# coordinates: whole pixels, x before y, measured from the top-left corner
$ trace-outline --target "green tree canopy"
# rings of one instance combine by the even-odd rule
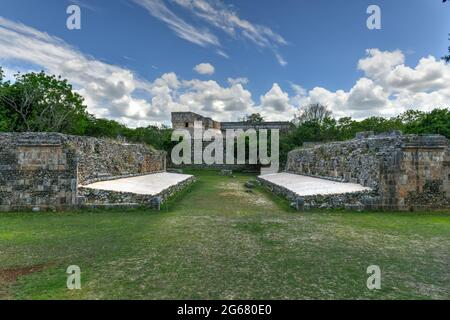
[[[298,114],[296,114],[293,122],[298,125],[307,123],[308,122],[316,122],[321,125],[327,119],[332,117],[332,113],[326,106],[319,104],[310,104],[310,105],[300,108]]]
[[[245,122],[254,123],[260,123],[264,122],[264,120],[263,116],[259,113],[256,113],[246,116]]]
[[[75,134],[83,134],[88,120],[88,115],[81,96],[73,91],[71,86],[67,81],[52,75],[47,75],[43,72],[37,73],[32,72],[25,74],[16,73],[14,83],[2,81],[0,89],[0,103],[3,110],[9,115],[8,124],[9,130],[19,132],[24,131],[33,132],[44,131],[61,132]]]

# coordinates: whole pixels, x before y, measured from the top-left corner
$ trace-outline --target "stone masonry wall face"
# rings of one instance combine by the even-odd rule
[[[123,176],[144,174],[165,171],[166,167],[166,153],[150,149],[144,145],[126,144],[110,140],[64,135],[56,133],[0,133],[0,211],[17,210],[38,207],[44,209],[58,209],[78,205],[78,185]]]
[[[57,208],[76,204],[77,198],[77,162],[75,150],[64,144],[60,136],[50,134],[46,135],[28,134],[15,135],[11,134],[0,134],[0,211],[18,210],[24,208],[36,207],[45,208]]]
[[[196,178],[192,176],[188,179],[183,181],[164,190],[161,193],[153,195],[143,195],[131,193],[84,188],[83,187],[79,188],[79,192],[82,196],[85,202],[84,206],[95,206],[99,207],[103,206],[107,206],[111,204],[120,204],[137,205],[151,208],[155,208],[153,199],[154,201],[157,197],[161,202],[161,204],[166,202],[170,198],[182,190],[196,181]]]
[[[166,153],[161,151],[153,150],[144,145],[138,144],[129,144],[123,143],[110,139],[100,139],[87,137],[71,136],[65,136],[67,143],[77,150],[78,160],[78,183],[81,185],[112,178],[119,176],[127,176],[131,175],[152,173],[165,171],[166,167]]]
[[[295,150],[289,153],[286,169],[289,172],[328,178],[339,181],[357,183],[371,188],[380,196],[378,206],[384,209],[406,209],[422,207],[447,206],[449,193],[448,178],[449,169],[448,164],[449,153],[448,148],[448,141],[445,137],[437,135],[428,135],[424,136],[414,135],[381,135],[341,142],[320,145],[313,148]]]

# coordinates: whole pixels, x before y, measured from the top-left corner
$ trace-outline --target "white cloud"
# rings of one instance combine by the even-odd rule
[[[288,62],[278,53],[275,53],[276,58],[279,64],[284,67],[287,66]]]
[[[274,83],[272,87],[265,95],[261,96],[260,101],[259,111],[266,119],[273,120],[291,120],[293,117],[296,109],[291,103],[288,93],[284,92],[278,84]]]
[[[89,112],[101,116],[107,116],[113,118],[119,118],[119,113],[124,116],[127,124],[132,125],[137,119],[151,121],[148,115],[149,105],[144,106],[140,100],[135,100],[133,93],[138,89],[147,87],[148,83],[139,79],[129,70],[116,66],[104,63],[87,56],[67,44],[60,39],[21,24],[0,17],[0,61],[5,64],[10,65],[32,64],[50,73],[62,76],[70,80],[76,90],[86,98]],[[124,101],[131,102],[125,105]]]
[[[144,80],[128,69],[102,62],[84,54],[57,38],[24,25],[0,17],[0,63],[9,66],[6,70],[9,78],[15,69],[25,70],[20,65],[35,65],[49,73],[59,75],[68,79],[74,87],[85,99],[85,103],[88,107],[88,111],[99,117],[105,117],[120,121],[130,126],[139,126],[154,123],[168,123],[170,119],[170,113],[174,111],[185,111],[190,110],[212,116],[220,120],[234,120],[247,114],[254,104],[250,92],[243,87],[244,80],[234,82],[227,87],[223,87],[215,81],[182,80],[174,73],[165,73],[152,82]]]
[[[220,43],[217,37],[208,30],[206,29],[200,29],[188,23],[175,14],[174,12],[170,10],[162,0],[132,0],[137,4],[145,8],[151,15],[167,24],[171,30],[175,32],[176,35],[185,40],[204,47],[211,45],[220,47]]]
[[[273,47],[276,45],[286,45],[287,41],[282,36],[265,26],[254,24],[247,20],[240,18],[236,12],[225,6],[222,2],[215,0],[206,1],[204,0],[173,0],[179,5],[189,10],[198,17],[212,25],[220,29],[229,35],[235,38],[239,37],[239,36],[249,40],[260,47]]]
[[[244,77],[240,77],[236,78],[228,78],[227,80],[230,85],[240,84],[244,85],[248,84],[249,80],[248,78]]]
[[[215,70],[214,66],[212,64],[208,63],[200,63],[194,67],[194,71],[202,75],[210,75],[214,74]]]
[[[99,61],[70,46],[60,39],[22,24],[14,22],[0,17],[0,62],[5,68],[8,79],[12,79],[12,74],[16,71],[43,70],[67,78],[84,98],[89,111],[97,116],[118,120],[130,126],[139,126],[154,123],[169,123],[171,111],[194,111],[221,121],[237,120],[247,114],[259,112],[268,120],[290,120],[298,107],[313,103],[326,104],[337,117],[348,116],[363,118],[374,115],[391,116],[412,108],[426,110],[438,107],[449,107],[450,95],[450,66],[431,56],[422,58],[415,67],[405,66],[405,57],[401,51],[385,52],[375,49],[367,50],[367,56],[359,60],[358,67],[365,74],[347,91],[343,90],[331,91],[319,86],[307,91],[298,84],[290,83],[294,95],[290,96],[276,83],[255,102],[250,91],[246,87],[249,81],[247,78],[228,78],[228,85],[224,86],[213,80],[203,81],[197,79],[185,80],[173,72],[164,74],[152,81],[144,80],[128,69]]]
[[[301,86],[297,84],[293,83],[290,83],[292,89],[296,94],[298,96],[303,96],[307,94],[307,90]]]
[[[237,13],[226,6],[221,1],[215,0],[172,0],[172,2],[189,11],[197,18],[211,26],[220,30],[234,39],[242,39],[247,40],[259,47],[264,48],[269,48],[274,52],[276,59],[281,66],[286,66],[287,62],[278,52],[278,47],[288,45],[287,41],[279,34],[275,32],[267,26],[251,23],[250,21],[240,18]],[[179,37],[196,44],[203,46],[213,46],[220,47],[221,45],[216,35],[206,28],[200,30],[179,17],[165,4],[163,0],[132,0],[146,9],[151,15],[167,24]],[[228,55],[223,50],[219,48],[216,53],[228,59]]]
[[[366,49],[367,57],[360,60],[358,64],[359,69],[365,72],[366,76],[372,79],[377,80],[383,79],[395,66],[400,65],[404,63],[404,56],[400,50],[398,50],[391,52],[387,51],[383,52],[378,49]]]
[[[450,95],[450,89],[447,84],[450,80],[450,66],[431,56],[421,59],[415,68],[405,66],[405,55],[400,51],[382,51],[378,49],[368,49],[366,57],[359,61],[358,68],[364,72],[365,76],[357,81],[350,91],[339,90],[332,92],[324,88],[316,87],[298,100],[299,105],[305,105],[311,103],[320,103],[325,104],[333,111],[336,116],[351,116],[358,119],[365,118],[369,116],[383,116],[387,117],[394,116],[409,109],[416,109],[426,111],[440,107],[449,107]]]
[[[185,110],[197,111],[201,113],[212,117],[218,120],[233,120],[243,116],[253,107],[253,103],[251,93],[240,84],[234,84],[227,88],[220,85],[215,81],[188,80],[183,82],[184,86],[187,91],[179,96],[179,101],[184,111]]]

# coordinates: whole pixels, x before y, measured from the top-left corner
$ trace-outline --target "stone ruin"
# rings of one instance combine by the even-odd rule
[[[243,130],[244,132],[250,129],[258,130],[265,129],[269,130],[278,129],[281,135],[288,133],[292,128],[292,123],[287,121],[254,123],[242,121],[240,122],[219,122],[212,119],[193,112],[172,112],[171,116],[172,120],[172,128],[188,130],[193,138],[194,127],[194,123],[198,121],[202,122],[202,129],[206,130],[210,129],[220,131],[225,139],[224,144],[224,160],[226,157],[226,130]],[[260,172],[261,164],[237,164],[237,160],[234,164],[215,164],[211,165],[201,164],[194,164],[194,140],[192,140],[192,153],[191,164],[183,165],[177,165],[170,163],[170,166],[180,168],[184,167],[205,168],[211,168],[223,170],[237,170],[251,172]],[[204,150],[211,142],[202,141],[201,143]]]
[[[442,135],[402,135],[399,131],[375,136],[371,133],[361,133],[353,140],[323,144],[309,148],[302,148],[294,150],[289,153],[285,172],[306,176],[311,176],[334,181],[358,184],[365,187],[369,187],[370,191],[329,195],[319,195],[303,197],[280,185],[273,184],[262,176],[259,180],[274,192],[281,194],[295,202],[299,200],[309,208],[345,208],[399,210],[411,210],[427,208],[442,208],[450,206],[450,158],[449,141]]]
[[[58,210],[100,203],[94,198],[86,199],[86,195],[92,194],[80,187],[95,182],[162,172],[166,171],[166,152],[155,150],[140,144],[130,144],[109,139],[100,139],[88,137],[73,136],[56,133],[0,133],[0,211],[25,210],[29,209],[38,210],[49,209]],[[166,199],[169,195],[165,193],[152,196],[148,199],[149,203],[159,203],[152,198]],[[104,204],[115,202],[110,198],[100,202]],[[120,193],[111,195],[114,198],[120,197]],[[170,193],[179,189],[171,188]]]
[[[129,144],[112,140],[73,136],[54,133],[0,133],[0,211],[36,209],[49,209],[58,210],[83,206],[136,203],[144,203],[150,207],[158,207],[168,198],[195,180],[192,175],[156,194],[138,194],[108,190],[96,190],[84,187],[90,183],[166,172],[166,153],[138,144]],[[289,153],[285,173],[324,179],[337,182],[360,185],[369,190],[325,195],[321,194],[303,196],[282,185],[278,185],[261,176],[258,180],[273,191],[293,200],[298,208],[344,208],[402,210],[449,207],[450,201],[450,158],[449,141],[441,135],[405,135],[396,132],[376,136],[369,133],[360,134],[353,140],[330,143],[294,150]]]

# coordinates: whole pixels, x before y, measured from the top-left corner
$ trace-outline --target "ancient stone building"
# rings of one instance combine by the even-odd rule
[[[192,112],[174,112],[171,114],[172,120],[172,129],[187,129],[191,132],[193,132],[194,124],[195,121],[202,121],[202,126],[204,130],[211,129],[215,129],[220,130],[222,125],[218,122],[211,119]]]
[[[224,139],[224,164],[205,165],[201,164],[194,164],[194,158],[191,159],[191,164],[186,165],[190,167],[197,167],[202,168],[206,167],[220,169],[246,170],[251,171],[259,171],[261,166],[260,164],[237,164],[237,162],[233,165],[225,164],[226,152],[226,130],[243,130],[244,132],[250,129],[260,130],[265,129],[270,130],[277,129],[280,131],[280,135],[285,134],[292,128],[292,123],[288,122],[263,122],[259,123],[241,122],[218,122],[210,118],[191,112],[172,112],[172,129],[184,129],[188,130],[193,138],[194,126],[195,121],[201,121],[203,130],[213,129],[221,133]],[[204,149],[210,142],[203,141],[202,144]],[[180,167],[172,164],[170,166]],[[194,143],[192,143],[192,148],[194,148]]]
[[[369,187],[372,191],[370,196],[362,194],[360,198],[354,200],[362,203],[366,208],[395,209],[405,210],[410,209],[448,206],[450,197],[449,181],[450,177],[450,160],[449,141],[441,135],[404,135],[397,132],[392,134],[372,135],[360,135],[355,139],[347,141],[324,144],[309,148],[296,149],[289,153],[286,171],[293,173],[358,184]]]
[[[154,150],[144,145],[123,143],[108,139],[100,139],[65,135],[56,133],[0,133],[0,211],[4,211],[37,208],[44,209],[49,208],[60,209],[79,205],[78,186],[98,181],[165,171],[166,167],[166,152]]]
[[[205,130],[210,129],[214,129],[221,130],[224,134],[227,129],[237,130],[240,129],[244,130],[253,129],[259,130],[260,129],[277,129],[284,133],[288,131],[292,128],[292,124],[289,122],[263,122],[259,123],[241,122],[217,122],[210,118],[202,116],[198,114],[191,112],[172,112],[172,129],[194,129],[194,121],[202,121],[204,131]]]

